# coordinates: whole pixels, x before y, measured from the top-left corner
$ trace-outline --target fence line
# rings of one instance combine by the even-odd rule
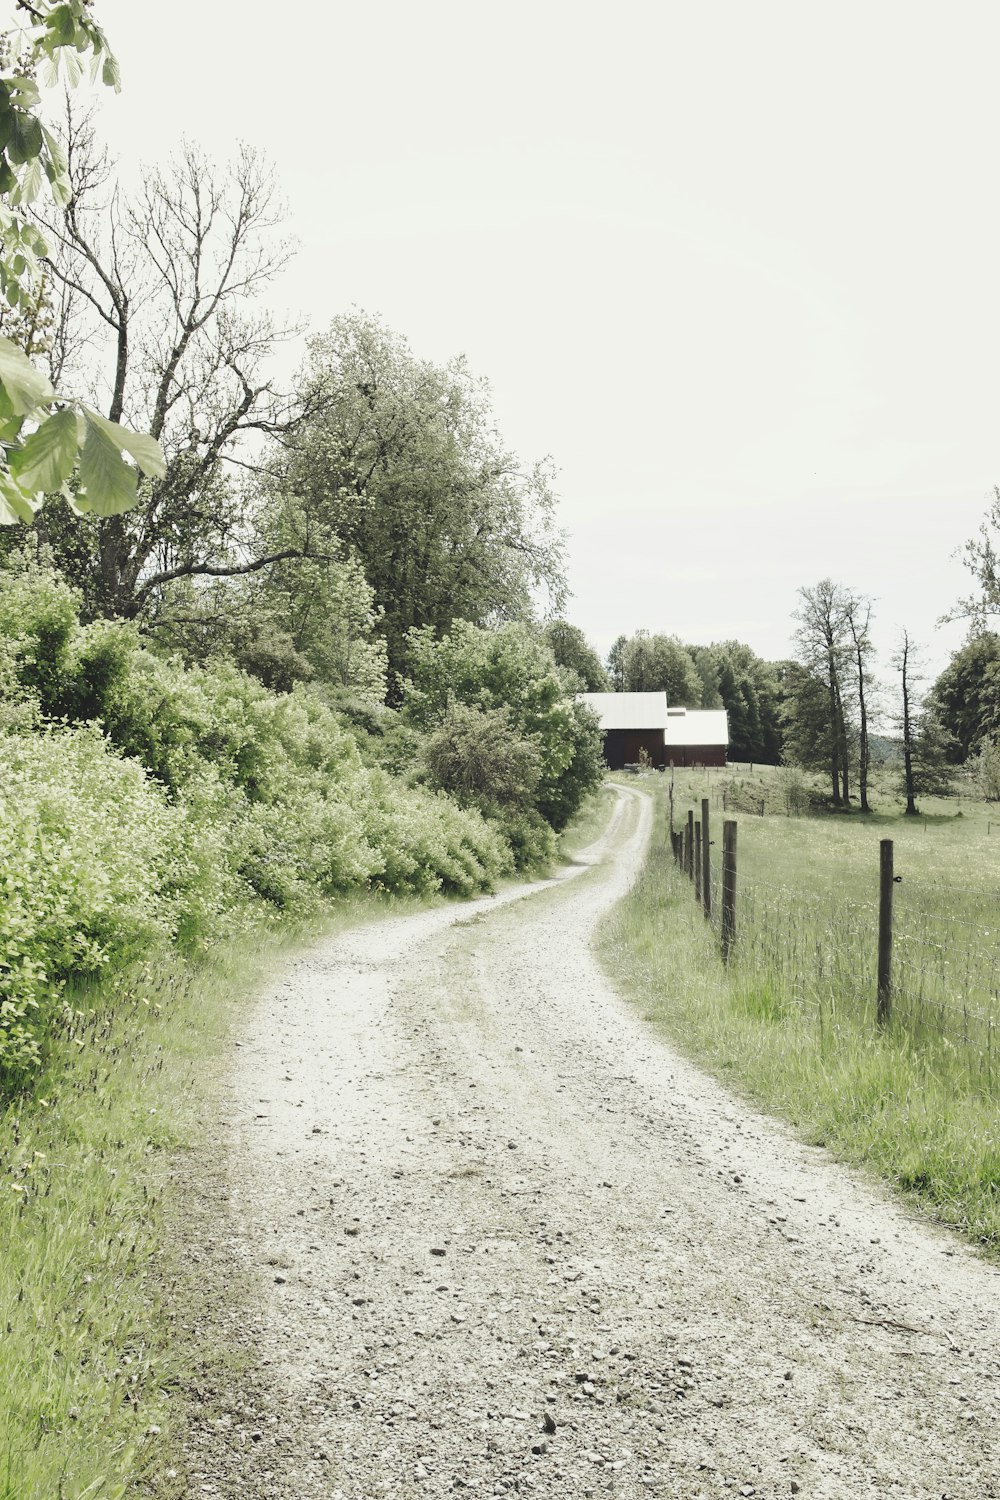
[[[721,851],[711,836],[709,798],[704,798],[698,822],[691,810],[681,831],[670,835],[674,856],[719,941],[722,957],[736,975],[765,984],[768,976],[782,981],[782,1002],[818,1014],[820,1026],[849,1010],[867,1016],[873,1032],[901,1026],[916,1040],[924,1027],[950,1047],[960,1042],[967,1050],[969,1063],[993,1081],[1000,1008],[1000,914],[987,926],[965,917],[923,909],[921,901],[946,889],[958,895],[964,888],[911,882],[895,872],[893,840],[879,843],[879,901],[845,899],[832,892],[826,896],[739,874],[736,819],[724,820]],[[949,939],[961,928],[977,934],[980,943],[965,945]],[[947,924],[945,932],[934,933],[937,922]],[[999,890],[990,894],[994,903],[1000,902]]]

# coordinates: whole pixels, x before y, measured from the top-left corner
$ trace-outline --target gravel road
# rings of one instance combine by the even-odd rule
[[[998,1387],[998,1271],[730,1094],[671,1051],[614,991],[589,950],[594,923],[635,877],[650,829],[651,803],[640,792],[622,791],[606,835],[563,878],[461,906],[381,921],[306,951],[286,968],[245,1022],[222,1108],[227,1159],[209,1244],[217,1289],[250,1288],[209,1322],[253,1351],[254,1368],[220,1394],[189,1455],[189,1493],[332,1500],[508,1494],[553,1497],[935,1497],[1000,1497],[995,1439]]]

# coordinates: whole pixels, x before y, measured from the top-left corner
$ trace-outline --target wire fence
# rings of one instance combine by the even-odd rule
[[[748,1004],[774,1020],[794,1011],[832,1038],[842,1022],[871,1027],[873,1034],[888,1028],[914,1046],[961,1053],[963,1067],[978,1086],[992,1092],[1000,1083],[1000,890],[927,880],[893,872],[892,840],[882,840],[882,866],[871,873],[880,899],[865,899],[862,892],[831,886],[821,891],[759,875],[749,859],[745,870],[739,867],[736,820],[725,820],[720,841],[712,836],[720,821],[705,798],[699,819],[690,811],[685,825],[670,831],[673,852],[681,875],[689,880]]]

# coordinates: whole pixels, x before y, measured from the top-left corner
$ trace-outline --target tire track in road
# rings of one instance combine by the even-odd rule
[[[236,1410],[215,1439],[199,1444],[197,1482],[217,1492],[347,1500],[413,1495],[672,1496],[935,1497],[996,1497],[997,1274],[945,1232],[915,1221],[877,1190],[748,1107],[667,1048],[611,987],[589,948],[595,924],[638,872],[652,821],[648,797],[623,789],[607,832],[573,878],[358,929],[301,955],[263,997],[247,1023],[230,1102],[228,1251],[260,1299],[242,1313],[246,1336],[266,1360],[267,1422]]]

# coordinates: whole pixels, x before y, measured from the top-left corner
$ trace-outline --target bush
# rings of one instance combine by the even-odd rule
[[[430,733],[442,728],[456,703],[487,713],[506,710],[514,736],[535,746],[540,773],[530,802],[556,832],[565,826],[589,792],[599,784],[603,774],[598,718],[569,694],[550,650],[527,625],[509,624],[491,632],[457,620],[449,634],[437,640],[429,630],[414,631],[408,636],[412,679],[404,685],[404,715],[420,729]]]
[[[177,936],[184,909],[184,893],[197,871],[187,856],[185,823],[138,766],[115,755],[95,731],[89,729],[0,736],[4,770],[0,802],[0,1073],[20,1075],[40,1061],[45,1034],[54,1022],[65,980],[131,961],[158,939]]]
[[[39,1062],[66,980],[129,961],[165,939],[194,951],[233,931],[287,912],[306,915],[342,893],[365,887],[390,892],[474,894],[526,862],[548,856],[549,832],[533,813],[520,809],[510,827],[484,816],[470,795],[464,807],[437,787],[406,784],[381,765],[416,760],[423,737],[391,711],[354,703],[348,719],[311,685],[278,694],[229,663],[214,662],[190,668],[147,650],[133,626],[115,621],[80,626],[75,593],[44,569],[20,564],[0,580],[0,736],[5,768],[0,793],[0,1076],[17,1077]],[[511,794],[534,783],[539,755],[534,743],[511,739]]]

